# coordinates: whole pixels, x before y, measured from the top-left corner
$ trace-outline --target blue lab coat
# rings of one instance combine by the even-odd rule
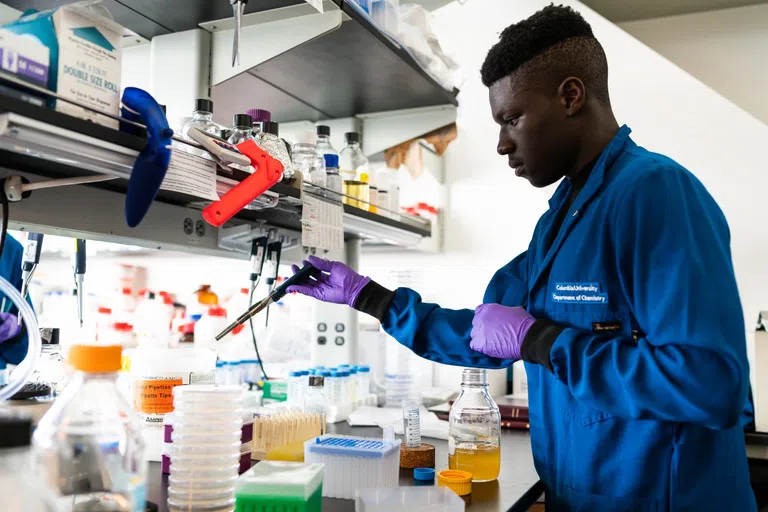
[[[22,277],[21,264],[23,253],[23,246],[14,238],[8,233],[2,253],[0,256],[0,275],[20,291],[22,286]],[[24,331],[23,334],[12,340],[7,340],[0,343],[0,369],[5,369],[7,364],[19,364],[25,357],[27,353],[28,341],[27,335]],[[18,314],[18,310],[15,306],[11,307],[10,299],[6,297],[6,310],[14,314]],[[0,299],[5,298],[5,294],[0,291]]]
[[[547,511],[753,511],[757,509],[749,481],[744,436],[739,420],[747,398],[748,376],[744,321],[729,248],[730,235],[724,214],[704,187],[692,174],[671,159],[635,145],[625,125],[604,150],[557,232],[552,232],[559,209],[566,205],[572,187],[568,179],[560,184],[535,229],[529,248],[496,273],[487,289],[483,302],[525,307],[535,318],[546,318],[565,327],[549,350],[553,373],[542,365],[526,363],[529,388],[530,434],[536,469],[547,489]],[[503,369],[514,361],[488,357],[469,348],[473,310],[450,310],[426,303],[411,289],[399,288],[382,323],[387,332],[418,355],[444,364]]]

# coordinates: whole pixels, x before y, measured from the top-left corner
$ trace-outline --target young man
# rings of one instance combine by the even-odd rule
[[[525,360],[529,383],[530,435],[536,468],[547,489],[547,511],[754,511],[756,507],[749,481],[743,433],[738,421],[749,390],[744,321],[732,265],[727,222],[712,197],[692,174],[670,159],[637,146],[629,137],[630,128],[618,126],[609,103],[606,56],[587,22],[570,8],[550,6],[505,30],[486,58],[481,74],[488,91],[494,119],[500,127],[498,152],[508,158],[510,167],[537,188],[563,179],[536,227],[528,250],[500,269],[490,282],[482,305],[474,310],[449,310],[423,302],[417,293],[406,288],[391,292],[339,263],[311,259],[326,275],[294,290],[326,301],[344,303],[378,318],[388,333],[422,357],[446,364],[503,369],[519,358]]]

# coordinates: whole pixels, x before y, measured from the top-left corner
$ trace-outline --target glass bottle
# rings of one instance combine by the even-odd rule
[[[31,418],[12,414],[4,413],[0,417],[0,492],[3,497],[3,510],[10,511],[39,512],[54,512],[56,509],[52,494],[39,479],[35,471],[31,449],[32,427]]]
[[[316,145],[318,154],[323,157],[326,155],[333,155],[338,156],[338,154],[331,144],[330,139],[330,127],[323,125],[318,125],[316,130],[317,132],[317,141]]]
[[[283,173],[283,178],[288,179],[293,178],[294,174],[290,153],[284,140],[279,137],[279,124],[276,122],[266,121],[262,123],[262,130],[255,142],[267,153],[274,158],[281,162],[284,168]]]
[[[345,136],[346,145],[339,154],[340,173],[345,181],[353,181],[358,180],[363,173],[368,173],[368,161],[362,151],[360,144],[360,135],[356,132],[347,132]]]
[[[183,136],[189,140],[193,140],[188,135],[189,128],[194,127],[206,133],[220,136],[220,129],[218,125],[213,122],[213,102],[209,99],[201,98],[196,100],[192,118],[186,123],[182,129]]]
[[[297,134],[296,142],[292,145],[292,161],[294,170],[302,173],[305,180],[320,187],[325,187],[326,183],[325,162],[323,158],[317,154],[316,139],[316,134],[310,131],[302,131]]]
[[[118,375],[121,369],[122,350],[120,346],[75,345],[70,348],[69,363],[77,371],[59,397],[40,421],[33,437],[36,471],[54,493],[58,505],[64,510],[85,511],[140,512],[145,509],[147,463],[144,458],[145,446],[142,435],[140,419],[123,397],[117,386]]]
[[[249,109],[246,113],[246,115],[250,115],[252,119],[251,130],[251,137],[255,140],[262,131],[263,123],[271,121],[271,112],[266,110],[258,109]]]
[[[246,114],[235,114],[233,118],[233,130],[228,139],[228,143],[235,145],[249,139],[252,128],[252,117]]]
[[[305,413],[326,415],[326,406],[324,392],[324,376],[313,375],[305,377],[308,381],[308,387],[304,398],[303,409]]]
[[[463,370],[461,392],[451,408],[449,415],[449,469],[468,471],[473,475],[473,482],[483,482],[497,479],[500,469],[500,415],[498,407],[488,392],[487,373],[484,369],[467,369]]]
[[[326,188],[335,193],[330,195],[330,198],[340,202],[341,196],[343,192],[343,185],[341,177],[339,173],[338,164],[339,159],[338,155],[332,154],[325,154],[324,156],[326,173]]]

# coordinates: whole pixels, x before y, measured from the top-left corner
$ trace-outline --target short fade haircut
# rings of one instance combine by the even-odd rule
[[[595,37],[589,24],[580,14],[569,7],[550,5],[530,17],[508,27],[501,33],[499,41],[490,49],[481,69],[482,82],[487,87],[517,71],[522,75],[551,80],[558,85],[570,75],[582,79],[589,92],[601,103],[610,104],[608,89],[608,68],[606,56],[601,45]]]

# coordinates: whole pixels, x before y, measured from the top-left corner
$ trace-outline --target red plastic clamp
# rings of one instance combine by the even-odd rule
[[[235,146],[239,151],[250,159],[254,172],[247,178],[238,184],[216,201],[205,208],[202,213],[203,218],[210,224],[216,227],[223,225],[248,204],[279,181],[284,169],[281,163],[263,150],[253,140],[247,140]]]

